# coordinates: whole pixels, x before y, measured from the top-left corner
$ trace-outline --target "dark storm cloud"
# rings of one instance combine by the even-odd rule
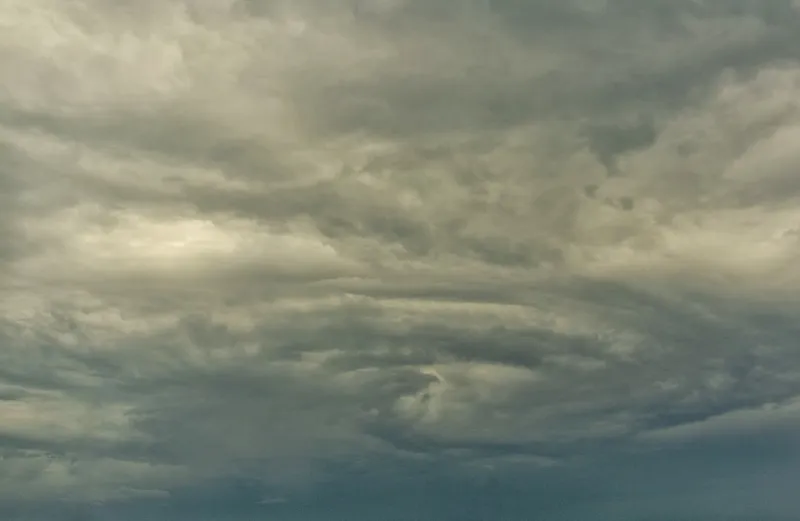
[[[0,514],[11,519],[254,519],[380,518],[385,519],[577,519],[787,518],[798,506],[788,484],[796,481],[798,401],[800,395],[798,229],[800,116],[799,11],[796,2],[443,0],[147,2],[96,0],[66,4],[37,0],[0,6],[8,27],[0,38]]]

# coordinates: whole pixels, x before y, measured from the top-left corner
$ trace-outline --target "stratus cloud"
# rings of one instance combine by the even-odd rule
[[[111,459],[85,457],[73,462],[66,459],[56,458],[44,451],[18,451],[3,455],[3,467],[0,471],[0,482],[3,486],[0,496],[4,502],[26,502],[42,500],[91,503],[117,499],[169,497],[166,489],[184,480],[181,470],[166,465],[154,466],[134,461],[123,461]]]
[[[510,469],[558,465],[623,440],[642,444],[713,436],[764,404],[790,402],[800,394],[796,348],[797,224],[800,74],[791,45],[797,18],[788,2],[737,9],[709,2],[606,3],[605,10],[580,2],[240,2],[145,2],[133,7],[105,0],[69,4],[39,0],[0,6],[7,28],[0,37],[0,138],[3,144],[0,324],[0,473],[8,499],[96,501],[155,495],[228,478],[256,478],[269,498],[333,478],[328,469],[354,461],[364,469],[391,458],[468,468]]]
[[[766,403],[756,408],[732,411],[705,420],[648,432],[643,435],[644,440],[650,442],[684,442],[701,438],[721,438],[753,436],[757,431],[768,428],[772,430],[777,428],[789,431],[795,430],[799,419],[798,412],[799,402],[795,399],[785,403]]]

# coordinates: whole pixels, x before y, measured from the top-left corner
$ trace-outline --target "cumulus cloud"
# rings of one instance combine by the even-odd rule
[[[0,502],[19,508],[62,502],[133,510],[137,503],[183,505],[185,514],[214,494],[291,514],[297,498],[371,480],[404,494],[425,474],[433,491],[463,479],[477,487],[514,490],[521,475],[566,476],[580,468],[589,476],[639,457],[659,467],[657,452],[768,432],[781,437],[795,426],[800,383],[799,325],[800,256],[800,77],[797,2],[468,0],[204,1],[155,2],[11,0],[0,9]],[[617,490],[598,489],[609,512],[638,516],[662,502],[629,503]],[[425,501],[448,503],[446,491]]]

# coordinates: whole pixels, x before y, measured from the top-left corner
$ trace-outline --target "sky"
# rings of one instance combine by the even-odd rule
[[[5,0],[0,3],[0,518],[10,521],[730,521],[800,520],[800,169],[800,1],[782,0]]]

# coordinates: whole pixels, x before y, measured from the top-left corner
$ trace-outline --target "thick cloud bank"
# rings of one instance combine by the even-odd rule
[[[332,0],[6,0],[0,4],[0,516],[11,521],[78,519],[382,519],[797,519],[800,507],[794,488],[800,477],[800,6],[789,0]]]

